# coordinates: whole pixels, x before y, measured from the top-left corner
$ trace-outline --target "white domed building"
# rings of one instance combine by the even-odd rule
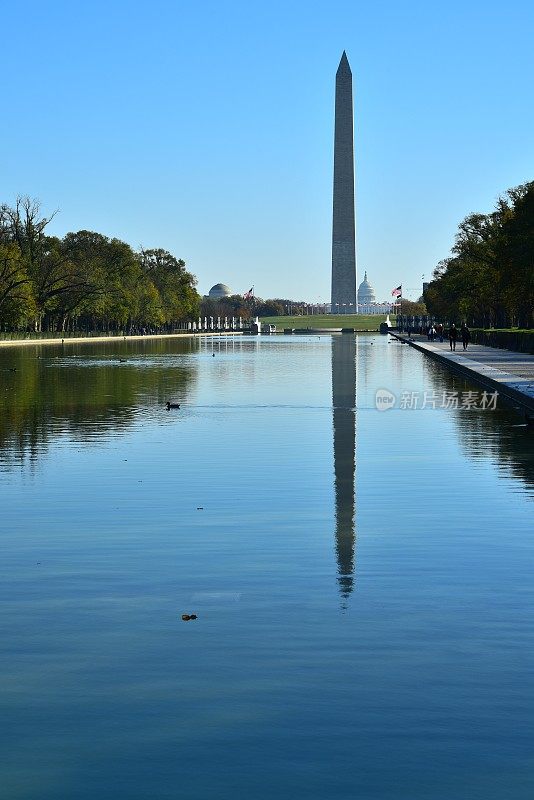
[[[386,314],[392,312],[394,306],[389,302],[377,302],[374,289],[370,283],[367,276],[367,272],[365,272],[364,279],[359,286],[357,295],[358,303],[358,313],[363,314]]]
[[[208,296],[210,300],[219,301],[231,296],[232,292],[230,288],[226,285],[222,283],[216,283],[209,291]]]
[[[365,305],[376,302],[375,292],[374,289],[369,282],[367,277],[367,273],[365,270],[364,279],[358,289],[358,305]]]

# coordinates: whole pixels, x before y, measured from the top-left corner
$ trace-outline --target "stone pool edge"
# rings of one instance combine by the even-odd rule
[[[450,368],[450,369],[495,391],[514,404],[519,404],[526,411],[529,418],[534,414],[534,383],[527,378],[520,378],[516,375],[508,373],[491,366],[474,361],[462,355],[438,351],[431,346],[424,343],[415,341],[397,333],[389,331],[389,334],[398,340],[413,347],[428,356]]]

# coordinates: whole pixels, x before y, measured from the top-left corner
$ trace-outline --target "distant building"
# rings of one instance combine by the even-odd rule
[[[218,283],[213,286],[209,291],[208,296],[210,300],[218,301],[226,298],[231,296],[232,292],[228,286],[222,283]]]
[[[377,302],[376,301],[375,293],[374,289],[369,282],[367,277],[367,273],[365,270],[364,279],[358,289],[358,305],[365,305]]]
[[[366,315],[383,315],[395,312],[393,304],[387,301],[382,302],[366,303],[358,304],[358,313]]]
[[[376,301],[375,291],[368,279],[366,271],[363,279],[358,289],[358,313],[363,314],[377,314],[381,315],[391,313],[393,310],[392,303],[387,301],[381,302]]]

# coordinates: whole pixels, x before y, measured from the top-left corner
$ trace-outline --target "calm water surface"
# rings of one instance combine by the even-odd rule
[[[237,798],[448,800],[530,800],[534,795],[534,554],[532,437],[509,410],[375,410],[375,390],[434,392],[475,389],[407,347],[378,336],[193,339],[20,348],[0,351],[0,445],[2,653],[0,657],[2,800],[233,800]],[[163,409],[167,398],[183,404],[178,412]],[[196,622],[183,623],[183,612],[198,614]]]

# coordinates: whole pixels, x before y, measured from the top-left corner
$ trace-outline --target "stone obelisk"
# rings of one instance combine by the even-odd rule
[[[331,313],[356,313],[356,268],[355,235],[354,177],[353,120],[352,75],[347,57],[344,50],[336,75],[335,106],[333,207]]]

